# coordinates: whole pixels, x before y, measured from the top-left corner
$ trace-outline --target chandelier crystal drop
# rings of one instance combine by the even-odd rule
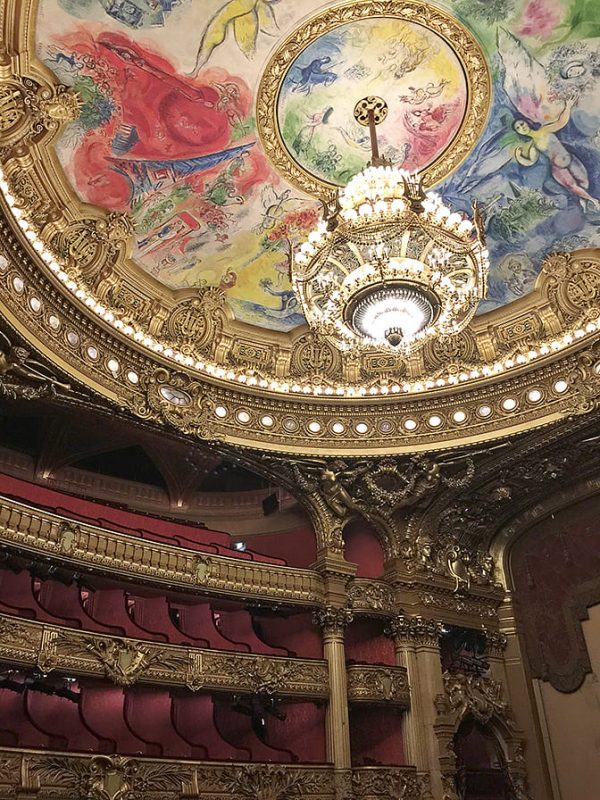
[[[356,120],[370,126],[373,152],[372,163],[340,190],[333,202],[323,202],[324,212],[317,226],[294,253],[293,282],[309,326],[344,350],[365,349],[410,350],[432,338],[456,334],[469,323],[486,291],[488,260],[481,217],[475,205],[472,219],[447,207],[438,195],[424,190],[419,177],[392,166],[378,155],[375,133],[377,109],[370,111],[374,105],[384,103],[378,98],[367,98],[359,104],[363,117],[355,110]]]

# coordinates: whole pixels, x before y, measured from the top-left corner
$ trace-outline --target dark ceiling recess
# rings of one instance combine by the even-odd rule
[[[16,450],[31,456],[37,456],[43,445],[45,437],[45,431],[50,421],[43,417],[2,415],[0,417],[0,446]]]
[[[240,466],[226,462],[222,462],[212,472],[203,479],[198,490],[206,492],[226,492],[249,491],[267,488],[271,486],[270,482],[264,478],[251,472]]]
[[[141,446],[135,445],[116,450],[86,457],[72,464],[73,467],[107,475],[113,477],[146,484],[159,487],[166,490],[166,485],[162,475]]]

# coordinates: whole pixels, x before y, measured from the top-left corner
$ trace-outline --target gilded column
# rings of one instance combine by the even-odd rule
[[[535,800],[555,800],[561,796],[552,751],[549,741],[543,709],[538,702],[535,691],[536,683],[528,674],[527,659],[522,650],[522,643],[518,634],[512,599],[508,591],[498,611],[501,635],[505,637],[506,645],[503,653],[502,672],[505,676],[507,692],[513,711],[515,724],[523,733],[526,745],[523,755],[531,797]],[[490,658],[491,667],[500,670]]]
[[[417,772],[425,778],[430,775],[431,789],[435,797],[441,797],[442,793],[438,743],[434,728],[437,714],[433,699],[444,690],[439,645],[439,638],[441,631],[441,624],[433,619],[425,619],[419,616],[410,617],[400,613],[391,620],[388,630],[394,641],[397,664],[406,668],[410,691],[410,708],[406,714],[404,722],[404,739],[408,764],[416,766]]]
[[[314,612],[314,621],[322,628],[324,656],[328,663],[330,696],[326,719],[327,759],[332,762],[336,770],[349,770],[351,766],[350,740],[344,638],[344,627],[353,620],[352,610],[344,607],[327,606]]]

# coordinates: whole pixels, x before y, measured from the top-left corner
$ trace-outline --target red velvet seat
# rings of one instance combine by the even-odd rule
[[[173,725],[171,718],[171,698],[168,691],[154,688],[135,686],[127,690],[124,707],[125,719],[129,727],[136,736],[146,742],[146,754],[152,756],[181,758],[192,758],[200,753],[179,735]]]
[[[80,702],[80,712],[83,720],[88,729],[101,740],[110,740],[112,752],[133,755],[146,755],[146,744],[133,733],[127,725],[124,715],[124,703],[125,697],[123,688],[104,683],[100,685],[89,684],[82,687]]]
[[[103,625],[109,625],[122,636],[146,639],[165,642],[167,638],[163,635],[150,633],[137,626],[127,611],[127,599],[125,591],[119,588],[101,588],[90,595],[86,604],[86,609],[91,618]]]
[[[249,749],[251,753],[251,760],[262,762],[290,762],[297,760],[289,750],[281,750],[263,743],[253,731],[251,718],[247,715],[232,708],[230,701],[220,700],[215,701],[214,710],[215,725],[222,737],[235,746]]]
[[[219,631],[225,636],[232,641],[249,647],[250,652],[259,654],[288,656],[289,652],[284,648],[272,647],[257,637],[252,625],[252,619],[249,613],[243,609],[238,610],[221,610],[218,612],[220,616],[220,622]]]
[[[83,604],[79,587],[74,584],[67,586],[57,581],[48,580],[41,583],[37,596],[40,606],[49,613],[63,620],[65,625],[91,631],[110,634],[119,634],[119,628],[112,625],[105,625],[98,622],[89,616]]]
[[[176,696],[172,697],[172,717],[174,726],[178,734],[192,746],[204,748],[206,758],[220,760],[250,760],[251,754],[248,748],[234,747],[220,736],[215,726],[214,719],[214,711],[212,698],[208,695],[198,695]]]
[[[215,625],[212,611],[209,603],[187,604],[172,604],[172,607],[176,608],[179,613],[178,628],[185,634],[196,640],[204,639],[210,647],[223,650],[250,652],[249,645],[236,643],[223,636]]]
[[[39,603],[34,593],[34,580],[26,569],[16,574],[8,569],[1,569],[0,574],[0,604],[5,613],[15,614],[26,618],[54,624],[64,624],[63,619],[47,612]]]
[[[52,747],[65,750],[100,752],[110,752],[110,742],[105,740],[100,747],[100,741],[84,724],[79,714],[79,705],[68,698],[27,690],[25,700],[25,705],[28,717],[34,726],[44,734],[48,736]]]
[[[0,742],[9,745],[31,748],[46,748],[50,747],[49,737],[34,726],[27,716],[25,709],[25,693],[19,693],[6,688],[0,688]]]
[[[5,475],[0,475],[0,492],[6,496],[71,519],[134,536],[152,539],[192,549],[218,553],[233,558],[275,564],[285,564],[285,560],[248,551],[242,552],[232,549],[230,535],[220,531],[209,530],[196,524],[169,521],[143,514],[115,508],[100,503],[79,498]],[[11,512],[0,510],[0,522],[10,523]]]
[[[186,635],[174,625],[169,615],[169,607],[166,598],[158,596],[154,597],[147,597],[130,594],[130,614],[136,625],[140,627],[146,633],[164,637],[164,641],[174,644],[187,644],[199,646],[206,646],[206,640],[202,639],[198,641]]]

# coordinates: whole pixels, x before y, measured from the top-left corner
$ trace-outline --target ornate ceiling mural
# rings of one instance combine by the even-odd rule
[[[485,206],[491,263],[488,300],[479,309],[485,313],[531,291],[546,254],[597,245],[600,220],[600,75],[599,26],[594,0],[461,0],[426,9],[429,16],[444,15],[452,20],[442,36],[407,3],[415,18],[398,19],[397,4],[384,2],[376,19],[360,19],[369,3],[354,3],[342,13],[316,0],[299,4],[284,0],[213,0],[201,3],[135,0],[40,0],[35,31],[38,56],[62,83],[73,87],[81,99],[81,115],[65,131],[55,146],[65,174],[81,201],[131,215],[135,241],[133,257],[153,285],[192,290],[209,286],[222,290],[237,320],[275,331],[290,331],[304,322],[289,281],[289,255],[295,243],[315,224],[319,183],[342,184],[369,159],[364,135],[348,112],[367,91],[385,96],[392,111],[382,135],[383,150],[398,164],[431,172],[445,201],[467,211],[474,196]],[[314,196],[303,191],[265,145],[256,122],[257,92],[274,51],[296,37],[295,49],[272,107],[279,129],[276,135],[291,164],[316,180]],[[487,124],[484,104],[475,110],[479,127],[464,149],[466,121],[477,95],[471,83],[483,74],[460,61],[464,50],[449,42],[462,27],[483,49],[493,80],[493,100]],[[316,15],[313,36],[298,39],[298,35]],[[447,160],[447,169],[432,169]]]
[[[287,453],[337,456],[428,451],[482,442],[559,421],[598,407],[600,366],[598,353],[600,266],[596,244],[600,112],[595,88],[600,69],[594,3],[521,0],[463,0],[443,6],[408,0],[367,0],[339,5],[307,4],[243,0],[165,3],[64,0],[5,0],[0,70],[0,307],[10,330],[0,348],[1,391],[20,395],[25,376],[36,384],[23,390],[32,396],[84,386],[138,417],[205,440]],[[359,166],[364,146],[351,116],[356,97],[369,89],[388,94],[389,116],[381,126],[381,149],[397,163],[417,169],[451,207],[468,210],[474,196],[486,207],[491,267],[489,297],[481,313],[456,335],[439,337],[405,354],[373,350],[343,353],[304,325],[288,279],[290,252],[322,213],[318,201]],[[549,255],[560,247],[578,252]],[[48,362],[58,365],[49,379]]]

